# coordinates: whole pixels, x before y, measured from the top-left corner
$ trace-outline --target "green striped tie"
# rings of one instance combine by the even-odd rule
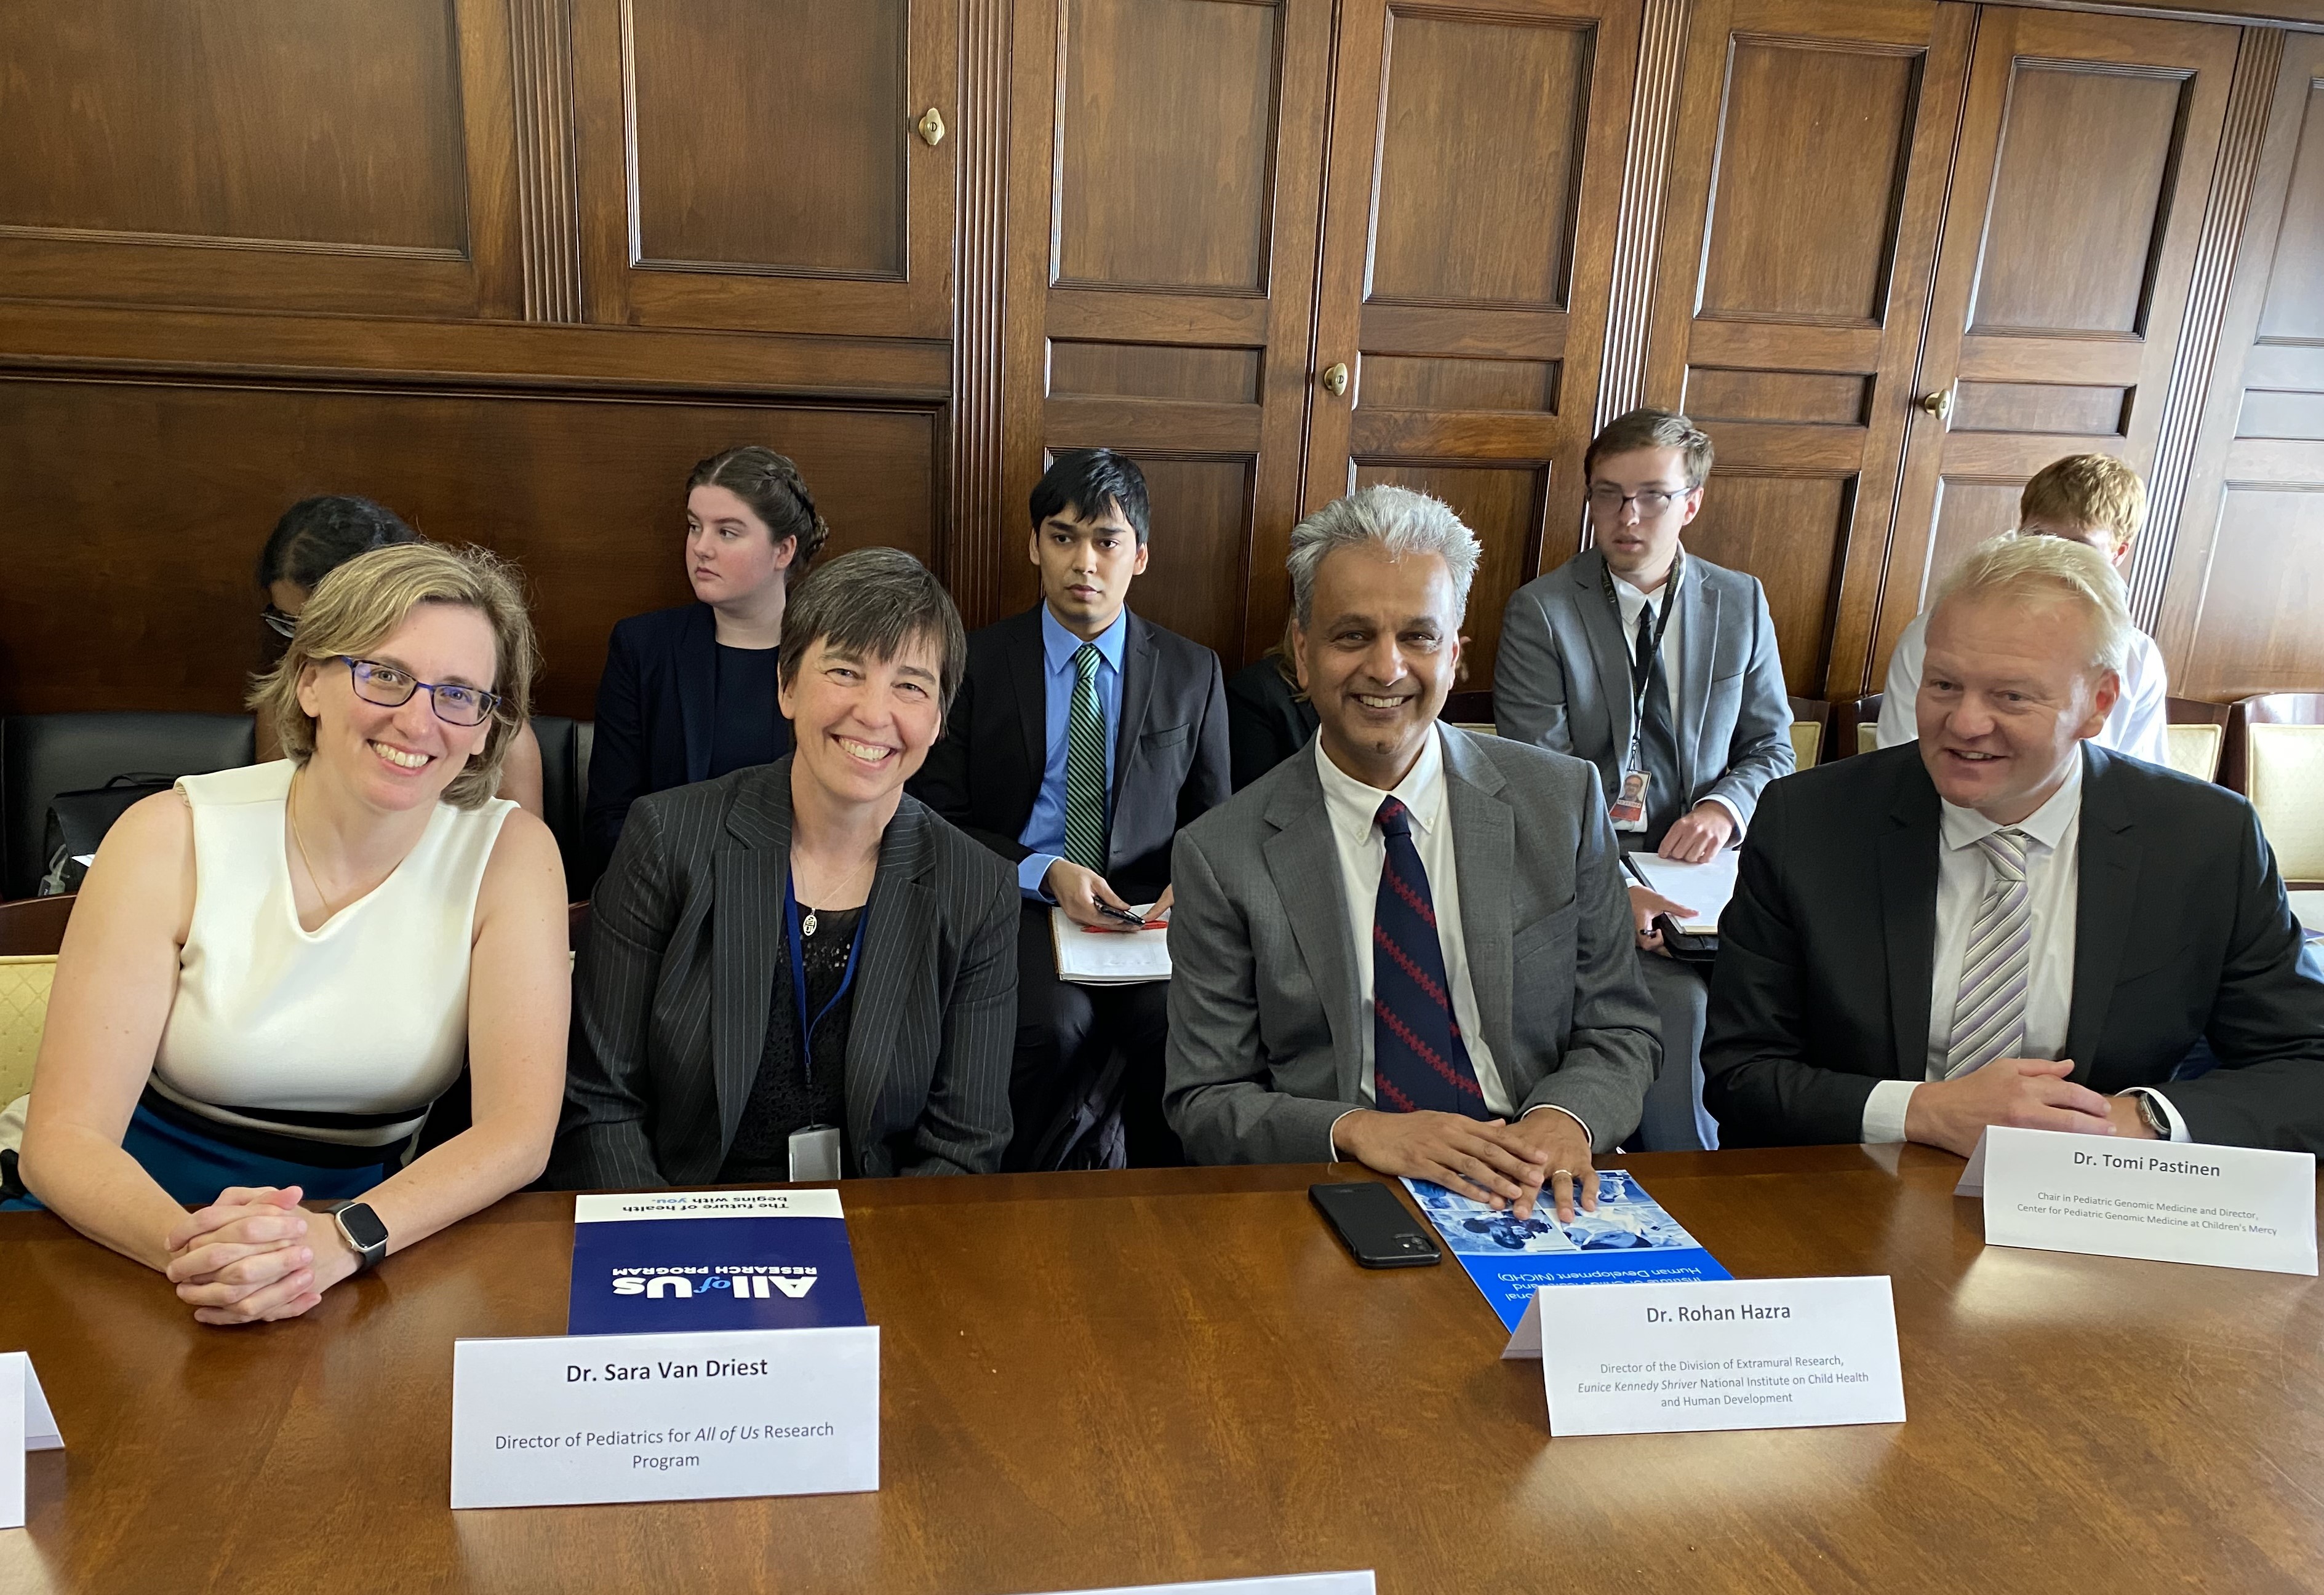
[[[1102,655],[1095,644],[1084,643],[1074,655],[1076,680],[1069,710],[1064,857],[1102,874],[1106,867],[1105,739],[1095,680]]]

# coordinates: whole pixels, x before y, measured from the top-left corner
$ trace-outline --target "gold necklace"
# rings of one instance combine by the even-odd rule
[[[331,899],[322,887],[319,877],[304,846],[295,812],[297,783],[295,776],[286,800],[286,812],[294,842],[301,862],[308,871],[310,881],[326,909],[326,921],[336,915],[337,908]]]

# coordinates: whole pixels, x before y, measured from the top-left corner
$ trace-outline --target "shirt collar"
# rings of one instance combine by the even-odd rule
[[[1957,850],[1971,846],[1985,837],[2006,828],[2018,830],[2050,852],[2055,852],[2078,817],[2082,785],[2083,757],[2078,746],[2064,782],[2034,813],[2014,827],[2003,827],[1977,811],[1941,800],[1943,838],[1948,847]]]
[[[1343,772],[1331,760],[1319,736],[1314,739],[1314,755],[1328,808],[1336,825],[1351,837],[1365,837],[1374,829],[1379,807],[1389,795],[1403,802],[1414,823],[1423,833],[1433,833],[1443,815],[1443,761],[1441,729],[1433,724],[1420,755],[1393,791],[1388,794]]]
[[[1671,583],[1667,578],[1650,595],[1618,576],[1614,576],[1609,572],[1618,599],[1625,601],[1624,608],[1635,610],[1638,605],[1652,608],[1658,615],[1663,601],[1671,589]]]
[[[1047,668],[1051,675],[1069,675],[1072,671],[1072,660],[1084,641],[1061,624],[1045,601],[1039,605]],[[1106,663],[1119,674],[1125,649],[1128,612],[1125,607],[1105,632],[1093,640]]]

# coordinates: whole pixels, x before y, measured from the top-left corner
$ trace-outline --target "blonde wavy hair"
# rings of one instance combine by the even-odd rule
[[[255,714],[271,718],[284,755],[303,765],[314,751],[316,722],[299,703],[300,681],[308,665],[336,664],[340,656],[364,657],[395,632],[415,607],[425,603],[459,605],[481,613],[495,634],[496,668],[490,688],[497,696],[484,746],[447,788],[443,799],[463,808],[476,808],[497,792],[510,741],[529,718],[530,687],[540,668],[540,652],[516,568],[484,549],[417,542],[374,549],[348,560],[326,575],[314,588],[283,657],[272,668],[254,678],[245,703]]]
[[[2053,537],[2012,532],[1976,544],[1949,575],[1936,603],[1997,596],[2030,603],[2061,600],[2080,609],[2088,620],[2091,647],[2087,663],[2093,673],[2125,669],[2132,629],[2124,585],[2107,558],[2087,545]]]

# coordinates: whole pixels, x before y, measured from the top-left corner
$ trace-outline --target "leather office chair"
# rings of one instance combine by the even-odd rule
[[[541,751],[545,818],[557,841],[566,868],[568,901],[586,896],[587,883],[582,880],[582,825],[586,798],[586,752],[583,742],[589,724],[561,716],[535,715],[530,723]]]
[[[1877,724],[1885,695],[1877,693],[1855,699],[1831,703],[1830,726],[1827,737],[1830,759],[1840,759],[1876,750]]]
[[[250,764],[254,759],[254,724],[251,716],[183,713],[115,712],[8,716],[0,720],[0,899],[33,897],[47,860],[42,856],[48,809],[57,793],[101,788],[117,775],[151,774],[169,779]]]
[[[43,1028],[57,954],[74,899],[70,896],[0,904],[0,1109],[29,1091]]]

